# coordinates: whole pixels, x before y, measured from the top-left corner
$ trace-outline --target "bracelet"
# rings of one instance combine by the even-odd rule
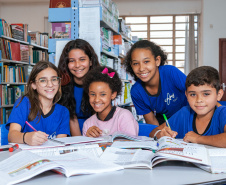
[[[23,137],[23,143],[26,144],[27,144],[25,141],[25,134],[28,132],[24,132]]]
[[[156,135],[160,132],[161,132],[161,130],[157,130],[154,135],[154,140],[157,141],[158,139]]]

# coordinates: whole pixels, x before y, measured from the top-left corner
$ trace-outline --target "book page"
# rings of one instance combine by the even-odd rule
[[[203,145],[200,145],[191,143],[187,143],[183,141],[168,137],[163,137],[159,139],[159,150],[155,154],[166,158],[169,160],[178,160],[190,162],[199,163],[207,165],[210,165],[210,162],[207,150]]]
[[[89,157],[98,158],[102,155],[103,151],[99,146],[98,144],[76,144],[78,145],[73,145],[61,147],[51,148],[39,149],[29,150],[33,153],[37,153],[35,154],[45,157],[53,156],[57,156],[69,153],[76,152],[79,154],[81,154]]]
[[[72,137],[67,137],[59,138],[55,138],[55,140],[60,141],[65,143],[65,145],[74,144],[85,143],[96,142],[104,140],[103,138],[95,138],[83,136],[74,136]]]
[[[116,133],[112,134],[111,142],[112,142],[117,139],[123,139],[135,141],[150,141],[154,139],[144,136],[133,136],[120,132],[114,132]]]
[[[60,165],[53,162],[40,156],[39,156],[28,151],[21,151],[4,160],[0,162],[0,179],[6,179],[9,185],[10,184],[21,182],[37,175],[45,171],[47,171],[55,168],[60,167]]]
[[[108,147],[101,156],[100,159],[103,161],[108,161],[117,164],[121,165],[125,168],[147,168],[152,169],[151,160],[154,155],[155,154],[151,151],[138,149],[123,149],[111,147]]]
[[[96,160],[92,158],[85,156],[79,154],[75,152],[71,153],[70,153],[58,156],[53,156],[49,157],[49,159],[65,167],[62,169],[58,169],[56,170],[62,172],[68,177],[74,175],[88,174],[99,173],[114,171],[124,169],[121,166],[107,162],[103,162],[99,160]]]
[[[157,145],[157,141],[153,141],[155,140],[151,141],[139,141],[141,142],[133,141],[114,141],[112,145],[111,146],[111,147],[120,148],[138,148],[145,149],[156,150],[158,149]]]
[[[224,148],[215,148],[213,149],[208,149],[209,154],[211,163],[211,172],[214,173],[226,173],[226,149]]]

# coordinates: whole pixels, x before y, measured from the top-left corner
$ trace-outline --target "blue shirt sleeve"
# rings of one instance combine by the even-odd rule
[[[144,115],[150,113],[152,111],[150,107],[148,106],[149,102],[147,104],[147,101],[151,101],[147,99],[145,93],[142,94],[141,91],[144,91],[141,86],[135,84],[132,88],[131,91],[131,97],[137,113],[139,115]],[[137,81],[136,83],[138,83]],[[146,104],[145,102],[146,100]]]
[[[69,123],[70,117],[68,109],[65,107],[63,107],[62,116],[62,121],[59,128],[57,135],[62,134],[68,134],[66,135],[70,136],[70,125]]]
[[[171,77],[172,82],[174,82],[175,86],[177,89],[183,91],[181,92],[185,92],[186,88],[185,85],[186,79],[186,75],[181,71],[177,68],[173,66],[172,65],[172,69],[170,71],[171,75],[168,76]]]
[[[25,121],[29,120],[28,119],[30,103],[29,102],[29,99],[26,97],[25,96],[21,102],[21,98],[18,99],[15,103],[12,111],[10,115],[7,123],[6,124],[6,129],[10,130],[9,129],[10,123],[19,123],[17,124],[21,125],[22,129],[22,131],[25,125]]]

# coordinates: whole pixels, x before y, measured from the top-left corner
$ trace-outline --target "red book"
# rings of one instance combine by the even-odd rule
[[[62,8],[71,7],[71,0],[50,0],[49,8]]]
[[[11,45],[12,59],[13,60],[17,61],[21,61],[20,45],[19,41],[18,43],[14,42],[11,42],[10,45]]]

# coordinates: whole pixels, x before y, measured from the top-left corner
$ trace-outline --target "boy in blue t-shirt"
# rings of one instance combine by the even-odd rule
[[[218,147],[226,147],[226,106],[216,106],[218,100],[219,102],[223,95],[223,91],[221,88],[218,71],[212,67],[208,66],[203,66],[195,69],[191,71],[187,77],[186,82],[186,94],[188,102],[190,106],[186,106],[182,108],[169,119],[169,124],[171,128],[167,127],[165,123],[156,128],[150,133],[150,137],[159,138],[163,136],[167,136],[181,138],[185,141],[195,143],[210,145]]]

